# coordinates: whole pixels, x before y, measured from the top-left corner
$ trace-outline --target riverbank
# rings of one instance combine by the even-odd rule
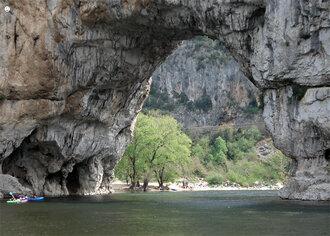
[[[148,190],[146,190],[152,192],[163,191],[208,191],[231,190],[278,190],[283,187],[283,183],[277,183],[276,185],[266,186],[262,185],[258,185],[251,187],[244,187],[238,186],[233,184],[228,186],[212,186],[208,185],[208,183],[202,180],[197,181],[199,182],[188,183],[188,187],[183,188],[183,184],[171,183],[169,183],[165,184],[165,190],[161,190],[158,186],[158,183],[154,182],[150,182],[148,186]],[[127,184],[119,180],[115,180],[112,185],[112,189],[114,193],[121,193],[135,191],[143,191],[143,187],[141,186],[134,189],[134,190],[130,189],[130,184]]]

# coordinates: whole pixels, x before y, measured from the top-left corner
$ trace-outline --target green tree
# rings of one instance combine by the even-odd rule
[[[247,135],[246,135],[248,139],[254,139],[255,142],[257,142],[261,140],[262,139],[262,135],[258,128],[254,125],[247,131]]]
[[[226,155],[228,151],[226,144],[226,141],[224,140],[219,136],[220,137],[216,138],[214,145],[211,148],[210,160],[216,164],[219,165],[223,165],[221,166],[226,167],[226,161],[227,155]]]
[[[149,137],[152,141],[147,144],[145,156],[144,183],[144,190],[146,190],[149,182],[152,176],[152,172],[156,174],[156,177],[161,187],[164,182],[164,178],[170,169],[168,166],[180,163],[182,165],[186,165],[187,161],[190,156],[190,152],[191,140],[183,133],[182,129],[182,125],[170,116],[166,115],[162,115],[157,111],[149,112],[150,124],[153,128],[153,132]]]
[[[188,136],[178,130],[174,131],[170,136],[171,136],[158,151],[157,156],[154,162],[153,170],[154,172],[160,187],[162,187],[165,181],[174,180],[174,178],[178,176],[177,174],[189,163],[190,159],[190,149],[191,141]]]
[[[154,127],[150,125],[151,121],[150,117],[147,116],[141,113],[138,117],[137,120],[132,141],[130,145],[126,149],[122,159],[116,168],[116,173],[118,177],[127,180],[129,178],[131,182],[131,187],[134,188],[141,177],[145,168],[145,156],[149,151],[147,147],[148,144],[153,142]]]
[[[132,172],[131,164],[127,156],[124,155],[121,160],[116,166],[115,171],[115,176],[120,179],[123,180],[125,180],[127,184],[128,184],[130,180],[132,184],[132,177],[133,179]]]
[[[178,171],[188,163],[190,158],[190,152],[191,140],[182,132],[182,125],[170,116],[161,114],[159,111],[149,111],[147,115],[139,114],[136,125],[133,138],[131,143],[126,150],[123,159],[128,159],[123,161],[123,164],[119,163],[119,169],[115,172],[123,178],[126,175],[130,178],[133,187],[135,187],[137,181],[143,178],[143,184],[144,190],[146,190],[150,180],[153,176],[155,174],[160,186],[162,186],[165,180],[172,178],[173,176],[177,176]]]
[[[194,157],[198,157],[200,161],[204,164],[208,164],[207,163],[209,160],[209,155],[211,151],[210,144],[209,146],[210,141],[209,138],[205,137],[202,137],[192,148],[192,156]]]

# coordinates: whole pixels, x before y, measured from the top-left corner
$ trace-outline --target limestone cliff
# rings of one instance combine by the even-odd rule
[[[259,94],[256,88],[244,75],[240,70],[238,65],[227,50],[216,40],[212,40],[205,37],[198,37],[191,40],[184,41],[180,47],[174,51],[156,71],[153,75],[153,81],[150,94],[144,105],[145,110],[158,108],[169,112],[186,127],[207,126],[218,126],[225,122],[240,123],[253,123],[257,121],[261,121],[261,112],[259,112],[258,103]]]
[[[330,188],[328,167],[330,143],[329,130],[330,38],[329,2],[320,0],[207,0],[203,1],[173,0],[46,0],[6,0],[0,0],[0,7],[0,163],[2,172],[17,177],[20,182],[38,194],[52,195],[105,193],[110,191],[113,170],[130,140],[136,117],[149,92],[152,73],[177,46],[179,42],[202,34],[223,43],[237,61],[246,77],[264,92],[264,118],[277,147],[296,160],[297,164],[293,172],[294,177],[282,193],[285,198],[330,199]],[[11,7],[10,13],[3,10],[6,5]],[[294,93],[303,90],[307,85],[305,93]]]

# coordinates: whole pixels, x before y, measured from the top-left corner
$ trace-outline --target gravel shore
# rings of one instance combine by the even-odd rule
[[[200,180],[202,181],[192,183],[188,183],[188,187],[187,188],[183,188],[183,184],[171,183],[169,183],[165,184],[166,188],[165,191],[212,191],[227,190],[278,190],[283,187],[283,183],[277,183],[276,185],[266,186],[262,185],[258,185],[251,187],[241,187],[234,184],[227,186],[209,186],[207,182]],[[115,180],[112,185],[113,192],[116,193],[120,193],[134,191],[143,191],[143,190],[142,186],[133,190],[131,188],[130,190],[130,185],[125,183],[118,180]],[[154,182],[150,182],[149,184],[148,191],[152,192],[153,191],[164,191],[164,190],[159,189],[158,184],[159,183]]]

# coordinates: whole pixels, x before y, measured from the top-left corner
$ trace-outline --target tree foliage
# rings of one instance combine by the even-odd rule
[[[288,169],[290,165],[290,159],[286,157],[281,153],[277,152],[273,154],[265,161],[259,161],[255,149],[255,144],[264,138],[256,126],[252,126],[250,129],[246,130],[239,128],[236,129],[228,126],[223,126],[209,140],[207,137],[203,137],[195,141],[192,150],[192,155],[195,160],[193,167],[199,176],[204,176],[210,185],[220,185],[227,181],[238,184],[245,187],[252,186],[257,182],[262,183],[268,183],[280,181],[285,181],[289,175]],[[203,165],[205,169],[201,168],[197,163],[195,158],[199,158],[201,165]]]
[[[165,181],[171,180],[178,176],[180,172],[190,161],[191,145],[191,141],[189,137],[183,133],[181,124],[179,123],[173,118],[167,115],[163,115],[157,111],[150,111],[147,115],[141,114],[138,117],[132,142],[127,149],[116,171],[117,176],[123,179],[127,179],[127,175],[130,179],[133,187],[135,182],[142,179],[146,189],[152,177],[156,178],[161,187]]]
[[[224,140],[219,136],[216,140],[214,144],[211,148],[210,160],[214,162],[215,164],[219,165],[226,166],[226,160],[228,149],[226,145],[226,141]]]
[[[227,181],[234,182],[242,186],[253,186],[256,182],[267,184],[287,180],[289,173],[290,159],[286,157],[280,152],[276,152],[264,160],[259,160],[255,148],[256,143],[265,138],[255,126],[247,130],[225,126],[220,129],[217,133],[210,137],[199,137],[194,139],[193,145],[191,145],[191,140],[183,131],[182,125],[173,118],[159,111],[152,110],[138,116],[133,138],[131,143],[126,150],[124,156],[115,169],[116,176],[121,179],[131,183],[134,188],[139,182],[143,182],[144,188],[146,189],[150,180],[154,180],[158,181],[160,188],[166,182],[173,181],[178,178],[204,178],[208,181],[210,185],[220,185]]]

